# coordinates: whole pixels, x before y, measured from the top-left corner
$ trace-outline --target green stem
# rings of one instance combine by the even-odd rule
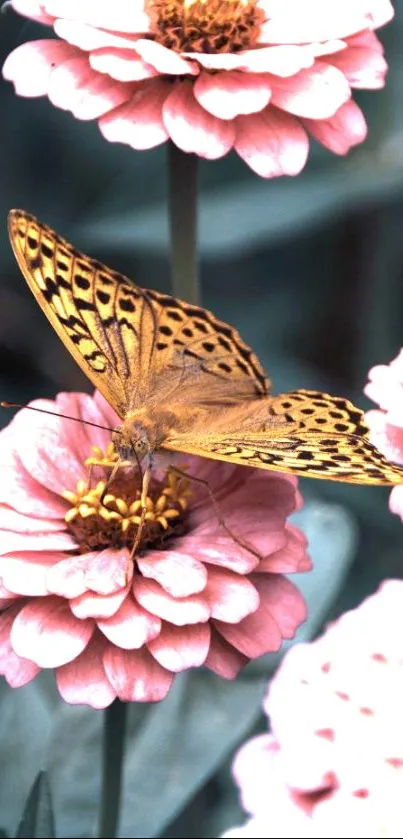
[[[171,244],[171,266],[172,290],[174,295],[191,303],[200,304],[198,273],[197,227],[197,177],[198,159],[196,155],[182,152],[171,140],[168,144],[169,197],[170,238]]]
[[[109,708],[105,709],[102,750],[102,763],[101,798],[99,818],[99,830],[97,834],[98,839],[116,838],[117,832],[121,794],[124,745],[127,704],[116,699]]]

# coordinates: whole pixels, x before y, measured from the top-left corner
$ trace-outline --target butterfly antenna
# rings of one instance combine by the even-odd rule
[[[240,546],[244,550],[254,555],[257,559],[262,560],[262,555],[248,544],[233,533],[233,532],[226,524],[218,503],[212,490],[207,480],[197,477],[182,470],[175,466],[171,465],[169,469],[185,479],[193,481],[202,485],[206,488],[213,506],[217,519],[219,523],[234,542]]]
[[[79,418],[36,407],[22,404],[5,401],[0,401],[0,407],[7,408],[17,408],[30,410],[66,419],[88,425],[97,428],[111,432],[119,433],[118,429],[115,429],[89,421]]]

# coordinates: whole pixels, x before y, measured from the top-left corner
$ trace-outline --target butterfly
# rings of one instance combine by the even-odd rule
[[[134,462],[148,456],[148,481],[153,453],[162,450],[184,453],[236,464],[315,478],[364,484],[403,484],[403,468],[391,463],[371,444],[362,412],[346,399],[313,390],[296,390],[276,395],[270,395],[270,382],[254,351],[244,343],[236,329],[216,318],[210,311],[159,292],[141,288],[119,273],[80,252],[54,231],[23,210],[12,210],[9,215],[10,240],[19,266],[29,286],[53,327],[78,364],[123,421],[111,436],[119,455]]]

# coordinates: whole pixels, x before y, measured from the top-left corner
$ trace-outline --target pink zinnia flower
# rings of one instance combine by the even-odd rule
[[[391,460],[403,465],[403,348],[397,356],[389,365],[378,365],[369,370],[369,381],[364,390],[367,396],[379,405],[380,410],[373,409],[367,412],[365,418],[370,430],[370,437],[375,446]],[[400,516],[403,522],[403,486],[396,486],[391,491],[389,504],[392,512]]]
[[[41,40],[21,45],[8,56],[3,69],[5,78],[13,82],[19,95],[31,97],[47,95],[54,105],[71,111],[76,118],[86,120],[97,119],[102,134],[108,141],[125,143],[136,149],[149,149],[170,139],[181,149],[209,159],[220,158],[233,148],[260,176],[297,175],[305,165],[309,148],[309,134],[336,154],[344,154],[366,137],[365,117],[350,96],[353,88],[377,89],[383,86],[387,68],[381,44],[373,31],[394,17],[390,0],[175,0],[114,0],[113,4],[92,0],[11,0],[12,7],[19,13],[53,27],[60,40]]]
[[[324,837],[401,837],[403,830],[403,730],[401,721],[403,700],[403,580],[391,580],[383,584],[378,592],[364,601],[358,608],[346,613],[313,643],[295,645],[286,655],[269,688],[264,708],[270,718],[272,733],[260,735],[244,745],[235,759],[234,774],[241,791],[242,805],[251,816],[247,824],[226,833],[225,837]]]
[[[188,474],[208,481],[227,527],[256,553],[243,548],[219,525],[206,488],[158,466],[158,458],[149,489],[147,520],[135,559],[130,558],[139,518],[139,475],[133,466],[122,467],[101,498],[113,462],[109,431],[22,409],[0,435],[1,469],[0,502],[1,543],[0,564],[0,606],[0,670],[13,688],[26,684],[43,668],[54,668],[59,692],[69,703],[85,703],[101,709],[118,697],[125,701],[154,701],[164,698],[177,672],[203,665],[230,680],[248,660],[279,648],[284,638],[291,638],[306,614],[302,596],[283,573],[310,569],[303,535],[285,519],[300,503],[296,478],[189,457],[175,459],[177,467],[187,468]],[[60,394],[55,402],[38,400],[33,405],[113,428],[120,421],[100,395]],[[91,454],[97,463],[89,469],[85,462]]]

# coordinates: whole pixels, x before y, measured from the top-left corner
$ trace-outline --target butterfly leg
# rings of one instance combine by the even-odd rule
[[[141,540],[142,533],[147,512],[147,499],[151,475],[151,461],[144,471],[142,477],[142,485],[140,501],[141,501],[141,514],[136,536],[131,552],[130,559],[133,559],[136,553]]]
[[[195,476],[183,471],[172,464],[169,469],[182,477],[200,484],[206,488],[218,522],[232,540],[242,548],[256,557],[260,560],[262,559],[262,555],[248,544],[238,537],[226,524],[217,501],[211,488],[207,480]]]

